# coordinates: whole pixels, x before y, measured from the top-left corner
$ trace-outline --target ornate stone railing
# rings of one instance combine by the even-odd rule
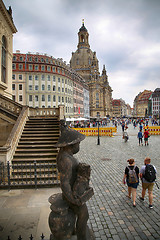
[[[64,107],[65,106],[61,105],[57,108],[31,108],[30,106],[29,111],[29,116],[32,117],[58,117],[59,120],[64,119]]]
[[[30,109],[26,106],[24,106],[21,111],[20,115],[19,115],[13,128],[7,140],[5,145],[2,147],[0,147],[0,158],[2,162],[6,163],[8,161],[10,162],[12,159],[16,149],[18,142],[20,138],[25,124],[27,119],[28,119],[28,109]]]
[[[23,106],[6,97],[0,94],[0,107],[10,113],[18,117],[21,111]]]

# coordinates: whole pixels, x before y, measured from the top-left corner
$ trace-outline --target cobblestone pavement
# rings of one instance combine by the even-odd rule
[[[142,167],[145,156],[151,157],[152,162],[156,167],[158,172],[157,181],[160,186],[160,149],[160,136],[150,136],[148,146],[139,146],[137,136],[138,130],[129,125],[129,140],[126,144],[122,138],[122,134],[120,126],[114,137],[100,137],[100,145],[97,145],[97,137],[87,137],[80,145],[80,151],[75,156],[79,161],[89,163],[92,167],[90,184],[94,189],[95,194],[88,202],[89,217],[88,224],[93,231],[97,240],[102,240],[111,239],[116,240],[120,239],[124,240],[126,239],[130,240],[134,239],[138,240],[143,239],[160,239],[160,191],[154,185],[154,198],[153,209],[149,209],[148,204],[148,194],[143,203],[138,199],[141,194],[142,187],[140,182],[137,192],[136,208],[133,208],[132,201],[126,197],[127,193],[127,186],[122,184],[122,180],[125,167],[129,158],[134,158],[138,167]],[[13,190],[9,192],[5,190],[0,190],[0,240],[5,240],[10,233],[13,239],[18,239],[17,234],[20,234],[24,237],[21,239],[29,239],[28,234],[33,234],[35,240],[39,240],[39,236],[43,231],[45,239],[49,239],[50,231],[48,227],[49,205],[47,199],[53,192],[59,192],[61,189],[41,189],[35,190]]]
[[[122,137],[121,127],[118,128],[118,132],[115,137],[100,137],[100,145],[97,145],[97,137],[89,137],[82,141],[80,147],[80,151],[77,155],[77,158],[81,161],[90,164],[92,169],[91,174],[91,185],[93,186],[95,194],[88,203],[89,214],[90,216],[89,221],[89,225],[93,230],[97,240],[114,239],[114,240],[123,239],[135,240],[144,239],[160,239],[160,190],[154,185],[154,198],[153,209],[149,209],[148,196],[148,192],[146,195],[145,201],[141,202],[139,198],[142,188],[140,183],[137,190],[136,208],[133,208],[131,200],[127,198],[127,186],[122,184],[122,180],[125,167],[127,164],[127,159],[134,158],[139,169],[143,164],[145,157],[149,156],[153,164],[156,166],[158,173],[160,172],[160,136],[151,136],[149,139],[149,146],[139,146],[137,136],[138,128],[135,129],[129,124],[129,141],[125,143]],[[157,180],[160,186],[159,175],[157,176]]]

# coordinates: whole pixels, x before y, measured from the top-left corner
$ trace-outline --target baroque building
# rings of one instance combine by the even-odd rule
[[[145,91],[141,92],[135,97],[133,105],[134,109],[134,117],[144,117],[148,116],[148,105],[149,99],[152,94],[152,91],[148,90],[143,90]]]
[[[84,25],[83,21],[82,26],[79,30],[78,35],[78,41],[77,50],[74,52],[72,52],[72,56],[70,62],[70,66],[85,79],[85,81],[89,88],[89,96],[90,112],[90,116],[93,117],[97,117],[98,113],[101,117],[112,116],[112,90],[110,86],[109,87],[108,77],[106,71],[105,66],[103,66],[103,70],[101,75],[100,76],[99,67],[99,62],[96,56],[96,52],[94,52],[90,49],[89,40],[89,35],[88,31]]]
[[[12,66],[13,46],[13,34],[17,32],[17,30],[14,24],[12,16],[12,10],[10,6],[8,10],[7,10],[2,0],[0,0],[0,48],[0,94],[1,94],[9,98],[12,98]]]
[[[34,53],[29,52],[25,54],[21,53],[18,49],[13,55],[13,62],[12,66],[13,70],[12,79],[12,84],[13,100],[23,105],[35,108],[56,108],[60,105],[65,105],[65,117],[84,117],[85,113],[90,111],[86,108],[89,106],[89,98],[88,101],[88,105],[84,104],[83,100],[87,92],[89,93],[88,87],[85,83],[84,79],[75,71],[70,69],[70,67],[61,59],[57,59],[53,57],[46,54]]]

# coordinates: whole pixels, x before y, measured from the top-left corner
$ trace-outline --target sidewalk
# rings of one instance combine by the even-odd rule
[[[139,201],[138,197],[141,193],[141,183],[137,190],[137,195],[136,208],[133,208],[131,200],[126,197],[127,193],[127,186],[122,185],[122,180],[125,167],[129,158],[134,158],[138,167],[142,167],[145,156],[151,157],[152,162],[156,167],[159,175],[160,171],[159,149],[160,143],[160,136],[151,136],[149,139],[149,146],[139,146],[137,136],[138,130],[129,125],[129,141],[125,143],[121,135],[121,129],[119,126],[117,136],[111,137],[100,137],[100,145],[97,145],[97,137],[87,137],[80,145],[80,152],[74,156],[80,161],[90,164],[92,169],[91,174],[91,179],[90,183],[93,187],[95,193],[88,203],[89,216],[88,225],[93,231],[97,240],[101,240],[112,239],[116,240],[121,239],[125,240],[140,239],[160,239],[160,191],[154,186],[154,209],[148,209],[148,194],[144,202]],[[20,234],[24,240],[28,240],[32,233],[34,240],[39,240],[43,232],[45,239],[49,239],[50,233],[48,225],[48,218],[50,211],[50,206],[48,202],[48,197],[56,192],[60,192],[60,188],[47,189],[13,190],[9,192],[5,190],[0,190],[0,240],[5,240],[9,234],[12,240],[17,240]],[[157,181],[160,185],[160,178],[158,174]]]

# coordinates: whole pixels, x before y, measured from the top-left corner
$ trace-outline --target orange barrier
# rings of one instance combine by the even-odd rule
[[[72,128],[79,132],[87,136],[98,136],[98,128]],[[114,135],[112,133],[116,131],[114,128],[110,127],[104,127],[106,128],[99,127],[99,136],[110,136],[110,137]]]
[[[144,129],[148,129],[150,135],[160,135],[160,126],[145,126]]]

